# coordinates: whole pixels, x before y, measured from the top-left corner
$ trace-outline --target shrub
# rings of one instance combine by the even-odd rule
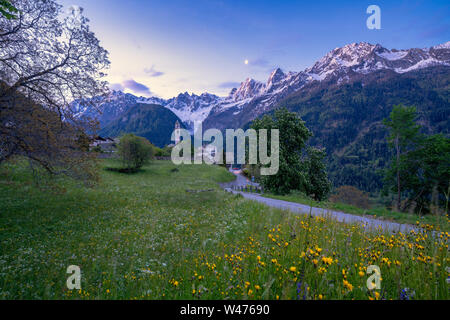
[[[120,140],[118,148],[118,152],[125,169],[139,169],[150,160],[153,156],[153,152],[154,152],[152,144],[145,138],[136,136],[132,134],[125,134]]]
[[[163,147],[165,148],[154,147],[154,156],[159,157],[170,157],[171,155],[172,148],[168,146]]]
[[[93,152],[102,153],[103,153],[103,151],[101,147],[100,146],[96,146],[94,147],[93,147],[91,151]]]
[[[334,194],[330,196],[330,201],[336,203],[340,202],[351,205],[361,208],[365,209],[369,209],[370,205],[369,204],[369,199],[367,194],[353,186],[342,186],[337,188]]]

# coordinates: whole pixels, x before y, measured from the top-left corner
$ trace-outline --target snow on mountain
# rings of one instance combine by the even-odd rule
[[[437,45],[432,48],[437,49],[450,49],[450,41],[446,41],[448,42],[438,45]]]
[[[186,124],[189,129],[194,130],[194,123],[203,122],[207,118],[212,108],[224,99],[215,95],[207,93],[204,93],[199,96],[194,94],[190,94],[186,92],[180,94],[176,97],[173,98],[166,101],[165,107],[169,109],[174,113]]]
[[[137,98],[137,103],[150,104],[155,104],[164,106],[167,104],[167,100],[161,99],[163,98],[155,97],[148,97],[150,98],[144,97],[141,97]]]
[[[393,61],[394,60],[396,60],[404,58],[408,53],[408,51],[387,51],[385,52],[377,53],[377,55],[385,59]]]
[[[208,115],[212,107],[220,102],[223,98],[208,93],[204,93],[199,96],[194,94],[183,93],[173,98],[167,100],[157,97],[137,97],[131,94],[118,91],[111,91],[108,95],[95,97],[91,99],[87,99],[75,101],[70,105],[76,117],[88,117],[98,119],[102,128],[110,122],[116,119],[129,110],[139,104],[156,104],[166,107],[174,113],[185,123],[188,128],[192,130],[195,122],[203,122]]]
[[[422,49],[415,48],[407,50],[390,50],[385,48],[378,44],[374,45],[363,42],[350,44],[343,47],[334,49],[305,72],[317,75],[317,78],[322,80],[332,75],[353,72],[367,74],[377,70],[386,69],[392,70],[398,73],[402,73],[421,68],[437,65],[450,65],[450,52],[447,50],[443,54],[440,49],[447,49],[448,44],[448,43],[430,48]]]
[[[257,95],[261,94],[264,89],[264,84],[253,79],[249,78],[248,78],[243,82],[242,82],[240,87],[232,89],[228,98],[228,100],[230,100],[236,102],[250,98],[251,98]]]
[[[313,81],[319,81],[335,79],[336,83],[341,84],[351,80],[355,74],[368,74],[382,69],[403,73],[422,68],[438,65],[450,65],[450,41],[430,48],[420,49],[415,48],[406,50],[387,49],[378,44],[374,45],[363,42],[354,43],[332,50],[305,71],[284,73],[279,67],[273,71],[265,84],[251,79],[245,80],[238,89],[232,89],[229,96],[211,109],[207,127],[213,126],[214,121],[226,117],[220,113],[228,113],[234,117],[238,117],[247,108],[252,108],[251,113],[255,117],[265,112],[292,92],[302,89],[307,84]]]
[[[219,126],[219,122],[226,118],[241,117],[243,112],[249,117],[254,118],[269,110],[284,98],[314,81],[334,81],[338,84],[348,82],[357,74],[367,74],[380,70],[391,70],[398,73],[402,73],[437,65],[450,65],[450,41],[433,47],[421,49],[416,48],[405,50],[387,49],[378,44],[374,45],[364,42],[351,44],[332,50],[305,71],[284,73],[280,68],[275,69],[270,75],[266,83],[249,78],[242,82],[239,88],[233,88],[227,97],[222,98],[212,94],[204,93],[199,96],[194,94],[182,93],[175,97],[167,100],[156,97],[146,98],[136,96],[118,91],[114,91],[107,96],[97,97],[90,101],[98,104],[97,109],[89,106],[89,101],[75,101],[72,105],[78,116],[98,116],[102,126],[138,103],[153,104],[158,104],[167,108],[177,115],[189,129],[193,130],[195,122],[206,122],[205,128]]]
[[[136,98],[134,95],[120,91],[111,91],[110,93],[104,96],[98,96],[91,99],[76,100],[71,103],[69,107],[70,107],[74,114],[75,118],[90,118],[99,119],[100,127],[113,120],[128,110],[136,104]]]
[[[181,93],[176,97],[166,100],[156,97],[147,98],[143,97],[137,99],[137,103],[152,104],[158,104],[167,108],[177,115],[187,126],[192,131],[196,122],[203,122],[208,115],[212,107],[221,101],[223,99],[213,94],[205,93],[199,95],[186,93]]]

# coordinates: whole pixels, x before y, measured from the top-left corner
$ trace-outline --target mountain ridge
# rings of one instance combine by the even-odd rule
[[[98,132],[100,135],[116,137],[124,133],[132,133],[147,138],[150,142],[159,147],[163,147],[172,143],[171,140],[171,135],[176,121],[182,122],[175,114],[168,109],[158,104],[145,104],[139,103],[125,112],[119,117],[112,121]]]
[[[391,70],[397,73],[403,73],[438,65],[450,65],[450,41],[428,48],[414,48],[401,50],[384,48],[379,44],[371,44],[366,42],[354,43],[333,49],[311,66],[302,71],[285,73],[279,68],[274,69],[265,83],[249,78],[243,81],[238,88],[233,88],[225,98],[206,92],[199,95],[186,93],[181,93],[177,96],[169,99],[137,97],[129,93],[112,92],[112,98],[107,95],[105,104],[98,96],[92,99],[100,105],[99,109],[106,115],[100,115],[88,107],[82,107],[82,102],[74,102],[78,109],[77,116],[96,116],[100,118],[100,125],[103,126],[128,109],[133,102],[146,104],[159,104],[169,109],[179,117],[189,130],[193,131],[195,123],[202,122],[205,129],[214,128],[222,130],[226,128],[237,128],[236,124],[243,123],[239,118],[246,114],[250,114],[255,118],[272,109],[283,99],[314,81],[324,81],[332,79],[338,84],[346,83],[359,74],[365,75],[380,70]],[[116,101],[116,109],[110,106]]]
[[[333,49],[310,67],[303,71],[285,73],[279,68],[275,69],[271,74],[266,84],[259,82],[253,82],[247,79],[237,91],[242,91],[250,84],[259,88],[258,93],[251,97],[238,101],[230,99],[231,95],[220,104],[211,109],[209,116],[205,119],[204,128],[210,128],[214,127],[222,130],[226,128],[236,128],[231,124],[243,122],[238,119],[241,113],[247,114],[251,113],[253,118],[257,117],[273,108],[280,101],[294,92],[302,89],[309,83],[316,81],[324,81],[332,79],[338,84],[344,84],[356,76],[369,74],[379,70],[391,70],[399,74],[434,66],[441,65],[450,66],[450,41],[443,44],[423,49],[414,48],[405,50],[387,49],[378,44],[374,45],[365,42],[349,44],[343,47]]]

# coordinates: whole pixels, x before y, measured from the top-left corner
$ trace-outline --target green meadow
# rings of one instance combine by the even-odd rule
[[[419,232],[390,234],[382,231],[366,232],[362,226],[343,224],[330,219],[310,217],[273,209],[221,190],[217,183],[234,180],[234,176],[221,167],[202,165],[183,165],[178,167],[167,161],[154,161],[135,174],[125,174],[104,170],[119,165],[114,159],[101,162],[101,181],[97,186],[89,188],[66,179],[44,180],[36,184],[26,166],[19,162],[0,166],[0,299],[448,299],[447,268],[449,264],[448,246],[449,234],[424,228]],[[68,265],[78,265],[81,269],[81,290],[69,290],[66,285]],[[381,288],[369,291],[366,286],[368,265],[379,265],[381,272]]]

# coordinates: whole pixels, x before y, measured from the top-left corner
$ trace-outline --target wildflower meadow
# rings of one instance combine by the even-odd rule
[[[174,170],[174,165],[167,161],[155,161],[139,172],[129,175],[103,170],[100,185],[88,188],[60,178],[57,182],[42,182],[37,186],[20,162],[0,167],[0,299],[281,299],[285,300],[334,299],[448,299],[449,233],[429,226],[420,226],[408,233],[389,233],[382,230],[371,230],[364,226],[340,223],[329,217],[311,217],[270,208],[223,191],[217,183],[233,180],[233,176],[222,167],[202,165],[183,165]],[[68,265],[78,265],[81,271],[81,289],[69,290],[66,283]],[[367,267],[377,265],[381,271],[380,288],[369,291]],[[101,166],[115,166],[115,160],[105,160]],[[190,193],[186,189],[211,190],[206,192]],[[13,172],[10,166],[17,166]]]

